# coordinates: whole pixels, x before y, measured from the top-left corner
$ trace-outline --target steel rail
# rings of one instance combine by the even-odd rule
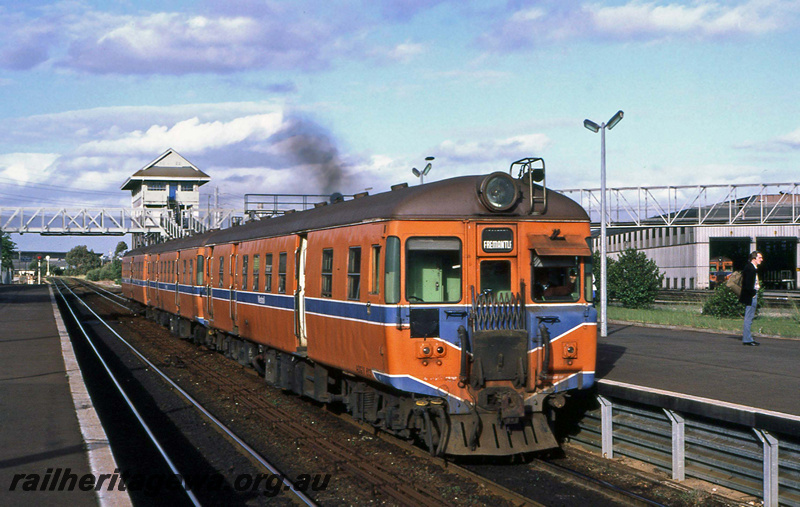
[[[64,302],[75,322],[99,361],[107,373],[120,394],[154,445],[176,477],[182,477],[177,468],[166,452],[125,391],[122,387],[101,355],[78,317],[61,289],[55,283],[55,288]],[[201,504],[193,492],[185,487],[185,483],[183,483],[185,493],[194,506],[200,507]],[[63,286],[68,290],[80,301],[80,300],[68,286],[62,281]]]
[[[97,295],[107,300],[112,303],[125,309],[131,312],[130,308],[120,302],[110,298],[102,293],[103,292],[117,298],[122,299],[121,297],[111,292],[101,288],[95,285],[85,281],[79,280],[81,284],[95,291]]]
[[[294,484],[282,473],[278,469],[259,454],[217,418],[207,410],[196,400],[142,354],[131,344],[121,336],[101,317],[69,288],[68,289],[74,296],[120,341],[124,344],[151,369],[159,375],[205,416],[271,473],[281,477],[286,491],[290,491],[302,502],[306,505],[312,507],[317,505],[314,501],[302,492],[296,489]]]

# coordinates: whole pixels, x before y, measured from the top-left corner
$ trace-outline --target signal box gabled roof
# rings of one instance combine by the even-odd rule
[[[122,185],[121,190],[133,190],[144,181],[157,181],[195,182],[200,186],[211,180],[210,176],[201,171],[187,160],[171,148],[153,161],[135,173]]]

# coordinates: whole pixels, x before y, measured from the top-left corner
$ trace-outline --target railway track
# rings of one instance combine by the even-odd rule
[[[656,297],[656,304],[687,304],[702,305],[713,293],[713,291],[707,290],[660,290]],[[800,305],[800,292],[796,291],[765,291],[763,304],[767,308],[779,310],[797,309]]]
[[[664,505],[609,481],[589,476],[558,461],[536,460],[501,469],[500,478],[487,467],[462,467],[438,458],[432,458],[423,450],[357,423],[345,415],[339,418],[360,429],[358,439],[368,442],[382,439],[393,445],[388,448],[379,444],[380,452],[355,450],[353,438],[337,437],[316,420],[299,421],[296,397],[281,394],[277,397],[263,395],[268,389],[252,370],[244,370],[234,361],[223,360],[230,368],[218,368],[221,355],[170,336],[164,328],[137,315],[130,308],[126,299],[114,293],[83,283],[82,293],[98,311],[95,318],[107,317],[117,322],[114,326],[120,333],[135,339],[142,354],[150,357],[150,368],[156,369],[159,364],[172,378],[176,389],[204,384],[213,385],[212,395],[198,395],[198,404],[208,404],[209,418],[214,411],[223,419],[234,418],[244,441],[290,441],[291,449],[277,461],[291,462],[294,455],[312,456],[313,462],[331,465],[338,483],[345,483],[338,493],[340,501],[357,502],[363,498],[395,505],[444,505],[486,503],[501,505],[562,505],[566,494],[574,501],[595,505]],[[410,463],[413,468],[427,467],[428,482],[411,475],[398,465],[404,452],[390,451],[395,446],[414,457]],[[242,382],[242,373],[250,371],[248,382]],[[302,401],[303,406],[317,409],[310,402]],[[326,504],[324,495],[315,500]]]
[[[118,339],[132,350],[136,356],[156,374],[174,388],[187,401],[199,411],[246,454],[261,465],[264,474],[270,474],[269,477],[280,477],[283,488],[279,487],[293,504],[297,502],[310,506],[318,505],[268,461],[249,446],[230,429],[206,410],[156,366],[120,336],[107,322],[82,300],[70,286],[63,282],[56,282],[56,289],[73,319],[74,324],[78,327],[95,354],[97,361],[101,364],[127,405],[147,435],[149,441],[158,451],[173,476],[178,479],[180,487],[173,488],[184,494],[189,503],[197,506],[216,501],[214,497],[201,501],[202,493],[195,492],[189,482],[189,474],[193,473],[189,467],[183,468],[173,454],[180,453],[174,450],[170,451],[164,443],[166,439],[159,437],[153,429],[153,422],[148,422],[146,413],[133,400],[104,357],[96,343],[97,336],[91,337],[91,331],[81,317],[78,305],[82,305],[96,320],[92,322],[93,326],[104,326]],[[129,312],[129,308],[114,295],[109,293],[110,297],[94,290],[108,301]],[[156,475],[150,474],[148,480]]]

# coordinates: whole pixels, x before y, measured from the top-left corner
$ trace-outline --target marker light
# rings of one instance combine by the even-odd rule
[[[519,194],[517,183],[510,175],[502,172],[495,172],[483,179],[481,183],[478,191],[481,201],[489,210],[494,212],[507,211],[516,204]]]

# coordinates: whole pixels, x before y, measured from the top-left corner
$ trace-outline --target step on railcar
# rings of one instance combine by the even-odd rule
[[[438,455],[509,455],[557,447],[552,429],[555,411],[565,403],[565,392],[590,387],[594,381],[596,342],[596,311],[593,307],[589,218],[577,203],[544,187],[544,161],[531,158],[515,162],[508,173],[459,177],[412,187],[400,185],[385,193],[332,204],[131,251],[123,261],[123,291],[176,334],[203,343],[261,371],[269,383],[322,402],[343,404],[353,416],[401,437],[417,439]]]

